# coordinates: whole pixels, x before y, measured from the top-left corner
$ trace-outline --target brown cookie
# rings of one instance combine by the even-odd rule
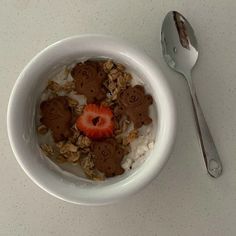
[[[100,62],[92,61],[87,61],[83,63],[78,63],[72,70],[71,74],[75,81],[75,88],[78,94],[82,94],[87,98],[87,102],[90,103],[97,102],[95,101],[100,101],[105,98],[105,92],[103,88],[102,87],[103,82],[106,78],[107,74],[104,71],[102,66]]]
[[[114,139],[105,139],[107,140],[93,142],[91,148],[92,146],[92,151],[95,157],[95,163],[94,161],[95,166],[100,172],[104,173],[106,177],[110,177],[118,175],[121,175],[124,171],[124,170],[121,166],[121,162],[125,154],[124,151],[118,144]]]
[[[70,130],[72,118],[72,113],[68,104],[68,102],[67,97],[63,96],[59,96],[46,101],[43,101],[40,105],[41,112],[42,116],[40,120],[42,124],[43,124],[49,129],[52,131],[52,135],[55,141],[56,142],[64,140],[68,138],[71,134],[71,130]]]
[[[116,114],[114,115],[119,115],[124,114],[128,116],[130,120],[134,123],[134,128],[139,128],[143,125],[151,124],[152,120],[149,116],[149,106],[153,103],[153,99],[151,95],[146,95],[145,92],[144,87],[140,85],[135,85],[137,86],[126,88],[128,89],[124,90],[119,94],[118,99],[118,104],[119,104],[115,109],[114,113]]]

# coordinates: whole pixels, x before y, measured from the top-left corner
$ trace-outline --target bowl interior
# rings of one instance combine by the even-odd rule
[[[70,167],[61,165],[62,168],[60,168],[47,157],[46,158],[42,151],[38,154],[41,154],[42,159],[44,159],[49,168],[60,173],[64,179],[64,174],[67,178],[71,177],[70,181],[75,182],[85,181],[86,183],[91,185],[98,184],[102,185],[105,183],[105,185],[120,181],[122,179],[123,179],[137,171],[141,165],[137,163],[136,167],[131,170],[126,171],[125,173],[120,176],[115,177],[106,179],[105,182],[101,181],[96,182],[89,180],[85,178],[83,172],[79,166]],[[61,74],[65,67],[70,67],[75,64],[86,60],[105,60],[109,59],[102,55],[98,55],[91,58],[79,57],[69,60],[63,65],[59,64],[52,67],[50,71],[43,72],[44,74],[40,80],[39,78],[36,85],[37,91],[39,93],[36,97],[36,105],[30,103],[30,106],[35,106],[36,112],[36,120],[36,124],[39,124],[39,120],[41,116],[39,107],[41,100],[40,98],[43,91],[46,88],[48,80],[53,78],[59,74]],[[142,84],[145,88],[146,93],[150,94],[154,92],[148,80],[144,76],[142,72],[135,68],[133,64],[124,64],[121,58],[117,59],[111,58],[116,62],[121,63],[126,66],[126,71],[130,72],[133,77],[133,85],[138,84]],[[154,142],[158,128],[157,121],[157,114],[155,100],[154,103],[149,109],[150,115],[153,121],[149,126],[146,126],[141,129],[141,133],[145,134],[148,128],[151,130],[151,138]],[[38,139],[38,143],[45,143],[45,137],[41,135],[37,135]],[[76,173],[76,176],[71,176],[66,170]],[[145,159],[147,159],[151,151],[150,149],[145,155]],[[46,143],[51,142],[51,138],[46,137]],[[77,179],[75,178],[77,175]],[[31,119],[31,117],[28,118]]]
[[[174,131],[174,119],[167,116],[174,116],[174,111],[172,102],[168,87],[165,82],[161,73],[155,69],[155,65],[140,51],[123,43],[117,41],[110,38],[94,37],[82,37],[65,40],[57,43],[44,50],[39,54],[28,64],[20,75],[15,85],[10,99],[8,113],[8,131],[10,140],[15,156],[22,167],[35,183],[50,193],[62,199],[76,203],[91,204],[100,204],[107,203],[136,191],[150,181],[159,171],[168,157],[168,153],[173,141]],[[146,92],[152,95],[154,99],[154,108],[152,116],[154,117],[154,134],[156,142],[153,150],[145,162],[138,168],[127,172],[123,175],[108,179],[99,183],[82,178],[79,178],[58,169],[53,163],[45,161],[42,155],[38,143],[35,124],[36,109],[42,92],[46,87],[48,76],[58,70],[65,65],[69,65],[77,61],[82,61],[92,58],[110,58],[127,66],[130,71],[135,73],[144,83]],[[156,116],[158,113],[158,118],[156,123]]]

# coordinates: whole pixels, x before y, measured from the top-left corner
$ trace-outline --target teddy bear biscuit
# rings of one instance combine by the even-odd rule
[[[149,116],[149,106],[153,103],[153,99],[151,95],[146,95],[144,89],[144,87],[140,85],[137,85],[133,87],[129,87],[121,92],[118,97],[118,105],[115,109],[115,115],[123,115],[121,114],[127,115],[130,120],[134,123],[134,128],[140,128],[141,126],[151,124],[152,120]]]
[[[64,140],[70,136],[71,132],[70,128],[71,126],[72,117],[72,113],[68,104],[68,99],[64,96],[58,96],[47,101],[43,101],[40,106],[42,116],[40,120],[42,124],[44,124],[47,128],[51,130],[53,138],[54,138],[55,142],[58,142]]]
[[[105,92],[103,88],[102,89],[102,84],[106,77],[107,76],[102,67],[100,63],[93,61],[87,61],[83,63],[79,63],[72,69],[71,74],[74,79],[76,92],[79,94],[83,94],[87,99],[87,103],[92,103],[98,101],[100,101],[105,98]]]
[[[124,171],[124,170],[121,166],[121,162],[125,154],[124,151],[113,138],[100,141],[96,141],[92,143],[92,151],[94,155],[94,162],[96,169],[105,174],[106,177],[110,177],[118,175],[121,175]]]

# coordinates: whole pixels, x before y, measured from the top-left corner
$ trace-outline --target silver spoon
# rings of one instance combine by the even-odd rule
[[[163,23],[161,33],[161,41],[163,49],[163,55],[166,62],[171,68],[180,73],[184,76],[188,84],[190,91],[193,107],[196,122],[200,140],[203,155],[208,173],[213,177],[216,178],[220,176],[222,172],[222,165],[215,145],[206,121],[205,119],[197,98],[196,91],[191,78],[191,72],[198,58],[198,52],[197,41],[192,28],[188,21],[179,13],[175,11],[170,11],[166,16]]]

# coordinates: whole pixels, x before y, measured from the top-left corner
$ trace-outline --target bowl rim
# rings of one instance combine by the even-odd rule
[[[107,35],[95,34],[88,34],[84,35],[77,35],[60,40],[48,46],[33,57],[24,68],[18,77],[15,83],[10,96],[7,111],[7,130],[10,143],[12,150],[17,161],[29,178],[38,186],[50,194],[62,200],[73,203],[87,205],[102,205],[111,203],[136,192],[145,186],[155,178],[159,174],[165,163],[166,163],[171,152],[174,144],[176,133],[176,127],[177,121],[175,104],[170,88],[158,65],[151,60],[144,52],[132,45],[122,40]],[[17,140],[14,139],[14,130],[12,130],[12,126],[11,119],[14,113],[13,107],[19,85],[24,78],[25,73],[31,68],[32,64],[51,50],[56,47],[63,47],[75,41],[88,40],[103,40],[124,46],[130,50],[135,52],[137,57],[141,57],[145,59],[145,63],[151,71],[152,73],[157,75],[165,91],[166,92],[162,94],[166,97],[168,105],[165,109],[169,117],[167,117],[169,124],[166,131],[168,135],[168,141],[166,140],[163,150],[163,154],[155,171],[153,166],[151,173],[146,174],[146,176],[136,176],[137,179],[131,179],[123,188],[119,193],[119,186],[111,193],[107,192],[108,196],[107,198],[96,200],[95,196],[93,200],[86,201],[86,199],[81,199],[79,200],[69,196],[62,195],[58,192],[53,190],[49,187],[42,184],[39,179],[36,178],[31,170],[27,169],[22,161],[23,157],[19,155],[16,145]]]

